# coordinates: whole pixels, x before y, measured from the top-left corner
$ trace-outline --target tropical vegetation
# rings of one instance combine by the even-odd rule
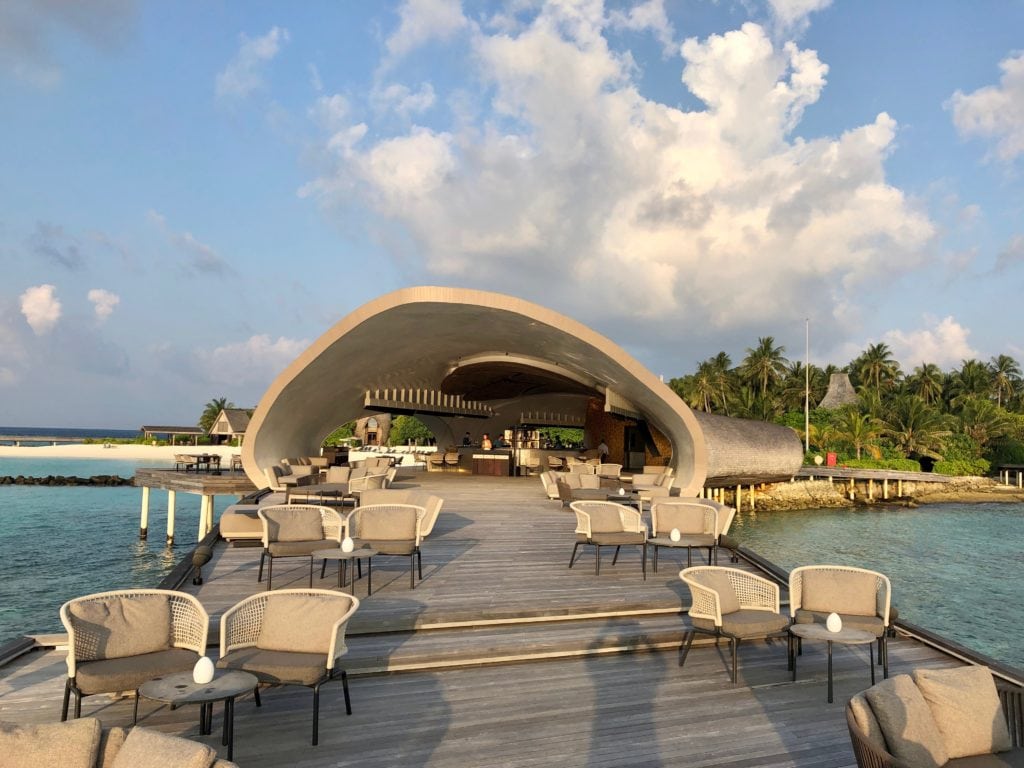
[[[669,386],[695,410],[769,421],[790,426],[809,442],[808,462],[823,454],[834,453],[838,461],[848,466],[919,468],[950,474],[983,474],[997,464],[1024,463],[1024,376],[1019,362],[1005,353],[986,361],[975,359],[963,360],[959,366],[945,372],[935,363],[924,362],[905,373],[885,342],[872,344],[844,366],[829,365],[824,368],[786,359],[785,350],[770,335],[759,339],[735,365],[726,351],[698,363],[693,373],[669,380]],[[827,392],[832,373],[846,372],[857,393],[857,402],[833,409],[817,408]],[[804,402],[809,389],[809,432],[805,435]]]

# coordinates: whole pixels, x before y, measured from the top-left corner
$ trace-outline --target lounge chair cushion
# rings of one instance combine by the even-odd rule
[[[415,537],[417,519],[419,511],[416,507],[409,505],[403,506],[386,506],[362,509],[354,513],[355,530],[358,537],[363,540],[407,540]]]
[[[642,533],[617,531],[611,532],[594,532],[589,539],[591,543],[602,546],[613,546],[643,544],[646,539],[645,535]],[[587,537],[583,537],[585,542]]]
[[[868,740],[877,748],[883,751],[888,751],[883,732],[868,702],[863,693],[859,693],[850,700],[849,705],[855,721]]]
[[[219,668],[242,670],[254,674],[261,682],[272,683],[288,683],[302,685],[312,685],[325,676],[327,655],[326,646],[324,650],[318,653],[304,653],[268,650],[250,647],[233,651],[217,662]]]
[[[0,722],[0,753],[3,757],[3,765],[7,768],[39,768],[43,766],[59,766],[63,768],[93,768],[101,739],[101,722],[95,718],[83,718],[72,722],[29,725]]]
[[[839,613],[844,628],[858,629],[869,632],[878,637],[882,636],[885,630],[882,618],[875,615],[868,616],[851,614]],[[801,609],[796,611],[795,620],[797,624],[808,624],[812,623],[825,624],[830,612],[820,611],[809,611]]]
[[[371,547],[377,551],[380,555],[411,555],[416,549],[416,543],[414,539],[367,539],[359,538],[353,540],[355,548],[367,547]]]
[[[87,662],[77,662],[75,680],[79,689],[85,694],[118,691],[135,690],[144,682],[163,675],[191,670],[200,657],[197,653],[187,649],[174,648],[166,650],[128,657],[98,660]]]
[[[285,542],[294,541],[306,541],[324,537],[320,512],[308,509],[276,509],[269,512],[265,521],[268,533],[271,541]]]
[[[866,690],[865,694],[884,735],[889,752],[908,765],[936,768],[945,764],[949,759],[943,739],[928,704],[910,676],[903,674],[883,681]]]
[[[315,550],[329,548],[337,545],[336,541],[319,538],[314,540],[296,541],[271,542],[267,549],[272,556],[277,557],[302,556],[310,555]]]
[[[842,614],[873,616],[877,614],[877,580],[873,574],[849,571],[809,570],[802,573],[801,600],[801,608],[810,611],[834,612]]]
[[[720,613],[724,616],[740,610],[740,602],[734,587],[727,574],[719,571],[704,571],[699,574],[698,581],[703,585],[718,593]]]
[[[217,753],[207,745],[172,736],[147,728],[133,728],[126,738],[121,748],[116,755],[110,768],[165,768],[170,765],[179,768],[208,768],[217,758]]]
[[[71,603],[69,609],[75,630],[76,661],[129,657],[168,649],[172,643],[170,606],[166,595],[140,595],[133,597],[115,597]]]
[[[348,601],[303,594],[278,594],[268,600],[264,609],[263,618],[256,644],[257,648],[264,650],[319,654],[324,658],[329,650],[335,624],[349,607]]]
[[[785,629],[789,622],[787,617],[773,612],[748,609],[742,609],[723,615],[722,632],[742,638],[759,638],[781,632]],[[693,617],[692,622],[695,627],[711,631],[715,629],[714,620]]]
[[[952,669],[916,669],[913,678],[929,707],[941,734],[949,757],[954,758],[1007,751],[1012,745],[996,687],[990,670],[983,666],[966,666]]]

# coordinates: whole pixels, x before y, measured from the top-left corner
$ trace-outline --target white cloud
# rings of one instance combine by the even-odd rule
[[[385,45],[392,61],[405,56],[417,48],[432,40],[447,41],[469,24],[462,13],[460,0],[406,0],[399,11],[399,25],[395,32],[387,39]]]
[[[223,345],[210,350],[198,350],[196,354],[201,367],[208,379],[212,382],[242,386],[252,384],[267,385],[310,344],[307,340],[298,340],[281,337],[274,340],[267,334],[252,336],[244,341]]]
[[[430,83],[423,83],[415,93],[406,86],[401,84],[393,84],[381,89],[375,90],[371,95],[371,99],[376,109],[382,112],[391,111],[403,118],[407,119],[416,114],[424,112],[435,104],[435,93],[433,87]]]
[[[473,31],[472,54],[485,116],[479,120],[457,118],[449,128],[415,125],[396,134],[359,122],[351,109],[324,132],[321,174],[302,189],[328,207],[369,206],[379,217],[379,240],[395,245],[395,256],[414,268],[417,255],[428,280],[436,277],[547,301],[556,285],[561,309],[585,321],[641,326],[648,343],[678,344],[679,328],[758,329],[779,318],[790,319],[811,296],[820,307],[836,307],[829,333],[858,313],[863,284],[882,274],[890,281],[920,264],[935,228],[925,214],[886,180],[884,165],[897,134],[897,123],[885,113],[836,137],[805,140],[796,135],[804,110],[819,99],[828,69],[813,52],[789,43],[776,47],[758,25],[684,43],[681,82],[707,105],[689,112],[641,96],[632,57],[611,49],[604,35],[609,23],[601,3],[545,3],[517,33]]]
[[[1003,249],[999,252],[994,268],[994,272],[1002,272],[1024,262],[1024,235],[1018,234],[1013,236]]]
[[[147,214],[148,220],[158,228],[170,246],[187,257],[186,267],[195,274],[218,275],[229,274],[233,272],[232,268],[217,252],[214,248],[198,240],[190,231],[176,231],[171,228],[163,215],[155,211],[150,210]]]
[[[927,314],[923,319],[925,327],[909,331],[891,330],[885,333],[882,340],[888,345],[904,371],[909,371],[923,363],[934,363],[944,370],[958,365],[963,360],[977,357],[978,353],[969,343],[970,330],[956,322],[951,315],[940,320]]]
[[[120,297],[115,293],[102,289],[91,289],[87,295],[89,301],[93,303],[95,315],[99,321],[103,321],[111,315],[117,305],[120,301]]]
[[[276,56],[283,44],[289,42],[289,33],[287,29],[275,27],[261,37],[250,39],[244,34],[240,35],[240,47],[235,56],[216,77],[215,90],[217,96],[221,98],[244,98],[263,86],[263,66]]]
[[[28,288],[20,297],[21,312],[36,335],[43,335],[51,331],[56,325],[61,315],[61,303],[55,295],[55,287],[51,284],[45,284]]]
[[[1003,72],[998,86],[991,85],[979,89],[969,94],[964,94],[958,90],[947,103],[946,107],[952,110],[954,124],[961,136],[995,140],[995,156],[1002,161],[1013,161],[1024,152],[1024,53],[1004,59],[999,65]]]
[[[323,91],[324,87],[318,67],[313,63],[309,63],[308,68],[311,88],[318,93]]]
[[[662,45],[664,54],[668,55],[674,53],[677,47],[674,37],[675,31],[665,12],[664,0],[647,0],[629,8],[628,12],[613,10],[609,15],[609,20],[612,27],[627,29],[638,32],[650,31]]]
[[[824,9],[831,5],[832,0],[768,0],[768,5],[779,28],[782,33],[797,34],[805,30],[809,22],[810,14]]]

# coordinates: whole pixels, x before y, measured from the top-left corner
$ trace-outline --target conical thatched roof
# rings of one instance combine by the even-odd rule
[[[825,396],[819,404],[818,408],[835,409],[848,405],[858,404],[858,397],[847,373],[833,373],[830,377],[829,387]]]

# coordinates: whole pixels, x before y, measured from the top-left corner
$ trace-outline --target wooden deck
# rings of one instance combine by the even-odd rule
[[[420,473],[409,480],[447,499],[434,534],[424,545],[424,580],[410,591],[406,558],[374,559],[374,595],[364,600],[352,624],[344,665],[351,673],[353,716],[345,717],[340,684],[326,685],[321,696],[321,745],[310,747],[311,692],[294,686],[267,691],[260,710],[245,696],[236,707],[235,760],[242,766],[669,766],[853,766],[843,712],[846,699],[871,683],[866,647],[836,648],[836,704],[826,705],[824,648],[807,642],[796,682],[790,682],[784,643],[751,643],[740,648],[740,684],[729,684],[727,646],[696,645],[683,669],[676,662],[689,594],[678,578],[679,553],[663,553],[660,572],[642,580],[638,554],[625,552],[616,567],[607,552],[598,578],[588,552],[571,571],[566,567],[572,547],[574,516],[544,497],[537,479],[491,478]],[[0,719],[25,722],[58,720],[65,669],[62,650],[41,650],[27,654],[0,670]],[[205,572],[206,584],[192,588],[216,620],[226,607],[261,587],[254,581],[260,549],[219,547]],[[195,708],[170,709],[143,701],[140,706],[140,724],[217,745],[217,737],[199,737]],[[951,666],[962,662],[903,635],[890,642],[891,675],[920,666]],[[116,725],[130,722],[132,701],[96,696],[83,699],[83,711]],[[305,585],[309,567],[299,561],[278,561],[273,586]],[[318,586],[334,587],[337,577],[330,571]],[[365,597],[365,580],[357,582],[356,595]]]

